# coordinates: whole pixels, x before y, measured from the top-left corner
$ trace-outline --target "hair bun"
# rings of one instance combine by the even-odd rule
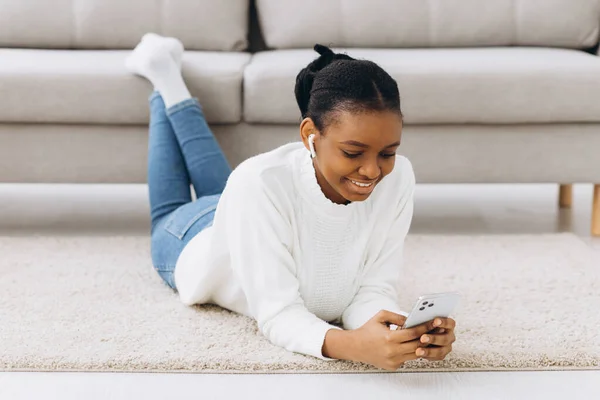
[[[322,56],[334,56],[335,54],[329,47],[319,44],[315,44],[314,49],[317,52]]]
[[[308,105],[310,100],[313,83],[317,74],[324,68],[336,60],[352,60],[354,59],[345,54],[335,54],[329,47],[316,43],[313,49],[321,55],[300,71],[296,78],[295,94],[302,116],[305,117],[308,109]]]
[[[315,70],[317,71],[323,68],[329,64],[337,58],[335,53],[328,47],[320,44],[315,44],[314,50],[321,55],[315,63]]]

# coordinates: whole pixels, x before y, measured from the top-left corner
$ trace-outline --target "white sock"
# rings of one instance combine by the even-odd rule
[[[174,59],[181,71],[182,59],[184,51],[184,47],[181,41],[176,38],[172,37],[167,37],[163,36],[153,33],[147,33],[142,37],[141,41],[151,41],[156,43],[160,43],[168,48],[169,52]]]
[[[125,65],[128,70],[133,73],[144,77],[150,81],[153,85],[155,90],[160,93],[165,103],[165,107],[168,108],[191,97],[181,73],[181,59],[183,52],[183,47],[177,39],[171,38],[165,38],[155,34],[146,34],[132,52],[126,59]]]

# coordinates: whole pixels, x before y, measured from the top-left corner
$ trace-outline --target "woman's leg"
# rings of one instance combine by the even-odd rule
[[[167,114],[179,143],[197,198],[218,194],[223,192],[228,178],[231,173],[231,169],[219,145],[207,123],[198,100],[191,98],[178,103],[167,109]]]
[[[179,207],[191,201],[190,180],[180,148],[167,115],[163,99],[157,91],[150,96],[150,117],[147,173],[151,220],[151,232],[153,232],[156,225],[160,218],[167,215]]]
[[[168,286],[175,290],[174,271],[178,257],[185,244],[171,235],[167,230],[172,223],[175,212],[182,209],[187,205],[191,205],[190,181],[180,148],[167,116],[165,106],[162,98],[158,92],[154,92],[150,97],[150,119],[147,174],[151,219],[151,254],[153,267]]]
[[[126,68],[134,74],[139,75],[149,80],[154,86],[154,91],[149,99],[150,114],[147,174],[149,193],[151,220],[151,231],[153,232],[159,220],[182,205],[191,202],[190,181],[186,166],[174,132],[166,114],[166,107],[162,93],[158,90],[162,85],[163,75],[161,71],[167,66],[175,65],[175,69],[180,70],[184,48],[180,41],[174,38],[167,38],[149,32],[142,39],[125,61]],[[183,91],[179,88],[171,89],[166,87],[170,101],[177,101],[189,97],[185,85]]]
[[[127,67],[134,72],[145,77],[154,85],[155,91],[159,92],[163,98],[167,114],[180,147],[187,170],[195,191],[197,198],[222,193],[231,169],[217,141],[209,128],[197,99],[192,98],[182,77],[180,61],[184,46],[174,46],[175,38],[163,38],[156,35],[150,37],[146,35],[127,61]]]
[[[183,47],[176,39],[147,34],[126,61],[126,67],[132,72],[148,79],[154,86],[155,91],[150,98],[150,127],[148,169],[148,179],[152,226],[151,252],[154,267],[163,280],[176,291],[174,272],[177,260],[186,243],[200,231],[211,225],[219,198],[231,170],[204,118],[197,100],[191,98],[180,72]],[[192,203],[189,187],[191,179],[198,198]],[[175,132],[167,114],[171,116],[179,132]]]

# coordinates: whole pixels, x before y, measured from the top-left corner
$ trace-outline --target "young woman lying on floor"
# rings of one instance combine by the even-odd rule
[[[453,347],[455,320],[442,317],[410,329],[391,330],[389,324],[402,325],[407,315],[399,308],[397,290],[401,280],[403,245],[412,220],[415,178],[410,161],[396,152],[400,144],[403,120],[397,83],[388,73],[372,61],[356,60],[318,44],[314,48],[321,55],[298,73],[295,94],[302,118],[299,128],[301,141],[287,144],[247,159],[232,171],[205,119],[199,101],[191,96],[180,72],[184,48],[179,40],[147,33],[126,61],[128,70],[149,80],[154,87],[150,102],[148,178],[151,219],[151,254],[156,271],[186,305],[212,303],[256,319],[260,332],[276,346],[326,360],[342,359],[364,362],[390,371],[413,359],[443,360]],[[191,200],[190,181],[198,199]]]

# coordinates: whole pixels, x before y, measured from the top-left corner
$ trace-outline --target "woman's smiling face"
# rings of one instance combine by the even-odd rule
[[[363,201],[368,198],[376,185],[394,169],[396,151],[400,144],[402,129],[402,119],[398,113],[391,111],[374,111],[362,113],[352,113],[345,111],[339,111],[324,132],[319,132],[310,118],[305,118],[300,126],[302,140],[308,150],[308,137],[311,133],[315,134],[314,144],[316,155],[312,162],[315,167],[317,180],[325,196],[333,202],[339,204],[346,204],[353,201]]]

